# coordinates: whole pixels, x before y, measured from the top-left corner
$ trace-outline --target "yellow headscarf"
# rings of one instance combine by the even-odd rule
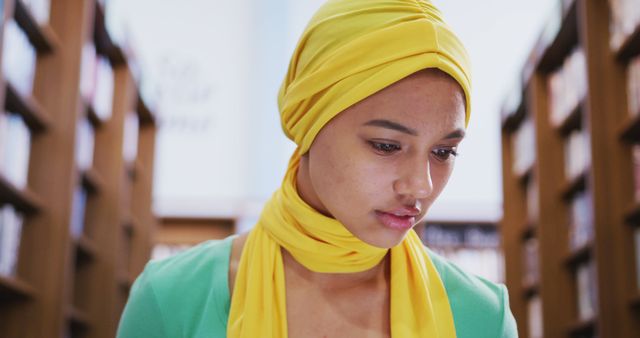
[[[329,0],[314,15],[298,43],[279,93],[278,100],[283,130],[298,146],[291,159],[281,187],[266,205],[259,221],[247,239],[238,268],[228,323],[228,337],[287,337],[287,323],[284,272],[280,248],[284,248],[299,262],[312,271],[330,273],[345,273],[365,271],[380,263],[389,250],[374,247],[356,238],[337,220],[320,214],[301,199],[296,190],[296,176],[301,154],[307,152],[320,129],[336,115],[350,106],[414,72],[427,68],[438,68],[453,77],[463,88],[466,98],[466,124],[470,113],[470,82],[468,57],[461,43],[441,18],[441,14],[430,2],[422,0]],[[456,334],[449,302],[442,281],[416,233],[412,229],[401,244],[391,249],[391,332],[393,337],[455,338]]]

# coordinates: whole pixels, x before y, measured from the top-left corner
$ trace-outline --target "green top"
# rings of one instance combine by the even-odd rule
[[[184,337],[195,338],[226,337],[226,328],[230,305],[228,274],[232,237],[219,241],[208,241],[172,257],[162,260],[149,262],[134,284],[118,328],[117,338],[175,338]],[[508,305],[508,296],[505,286],[496,284],[479,277],[464,272],[454,265],[431,251],[430,256],[440,274],[447,292],[452,309],[457,334],[457,338],[517,338],[516,323]]]

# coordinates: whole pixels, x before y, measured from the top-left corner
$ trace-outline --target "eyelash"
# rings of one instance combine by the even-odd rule
[[[384,155],[390,155],[397,151],[401,150],[401,146],[394,144],[369,141],[369,143],[373,149]],[[439,148],[432,153],[441,161],[445,162],[451,160],[451,156],[456,157],[460,154],[454,149]]]

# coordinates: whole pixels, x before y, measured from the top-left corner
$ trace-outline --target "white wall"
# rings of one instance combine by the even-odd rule
[[[275,97],[297,39],[310,17],[323,1],[279,0],[262,1],[256,0],[217,1],[195,0],[111,0],[108,12],[110,26],[121,39],[128,37],[137,52],[151,95],[158,98],[161,126],[158,139],[154,200],[156,211],[160,214],[196,214],[222,216],[243,216],[241,227],[251,226],[258,215],[262,204],[280,184],[293,146],[281,132]],[[450,183],[428,217],[440,220],[498,220],[502,214],[499,108],[509,86],[513,84],[551,6],[557,0],[462,0],[454,1],[436,0],[446,18],[460,36],[470,52],[474,69],[473,109],[469,132]]]

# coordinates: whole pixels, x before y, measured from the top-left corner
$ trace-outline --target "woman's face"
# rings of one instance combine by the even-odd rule
[[[458,145],[464,136],[465,122],[465,98],[461,87],[451,77],[438,70],[430,69],[415,73],[391,85],[345,110],[324,126],[315,139],[309,151],[301,160],[297,181],[298,190],[302,198],[318,211],[339,221],[354,235],[365,242],[378,247],[390,248],[401,242],[409,230],[422,219],[447,182],[452,171]]]

